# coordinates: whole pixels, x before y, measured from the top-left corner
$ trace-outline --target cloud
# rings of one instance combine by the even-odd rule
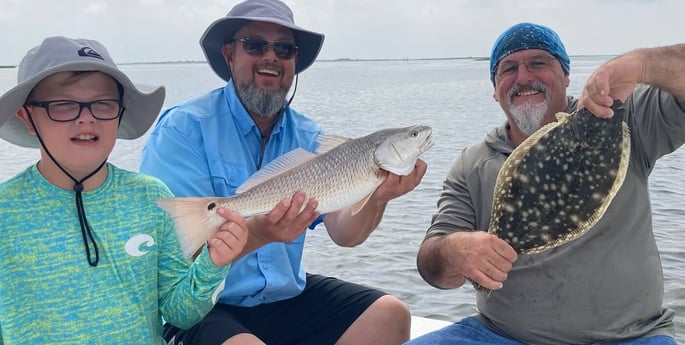
[[[89,15],[105,13],[106,10],[108,6],[107,5],[104,1],[92,1],[84,8],[83,12],[86,14],[91,14]]]
[[[326,34],[326,41],[320,55],[322,59],[351,58],[409,58],[489,56],[491,44],[502,31],[519,21],[531,21],[550,26],[558,32],[571,54],[615,54],[639,47],[671,44],[685,41],[685,31],[678,30],[685,3],[679,0],[655,0],[649,1],[627,0],[524,0],[515,2],[502,0],[284,0],[293,8],[297,25]],[[104,43],[118,62],[200,60],[204,58],[198,42],[206,27],[215,20],[224,16],[237,1],[211,0],[192,2],[184,0],[73,0],[68,2],[47,0],[4,0],[0,18],[0,43],[3,53],[0,57],[0,65],[17,64],[26,51],[48,36],[59,35],[96,39]]]

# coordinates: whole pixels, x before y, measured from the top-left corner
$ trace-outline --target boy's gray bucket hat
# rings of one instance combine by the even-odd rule
[[[223,45],[232,40],[241,27],[247,23],[253,21],[273,23],[290,29],[293,33],[296,45],[299,47],[295,73],[299,73],[309,67],[314,62],[320,51],[324,40],[324,35],[319,33],[306,30],[295,25],[292,12],[286,4],[278,0],[246,0],[234,6],[225,17],[217,20],[210,25],[200,39],[200,43],[203,49],[207,61],[218,76],[227,81],[231,78],[231,72],[221,52]]]
[[[154,122],[162,107],[165,95],[165,90],[163,86],[156,86],[135,84],[122,72],[118,68],[103,45],[97,41],[84,39],[74,39],[58,36],[45,38],[39,46],[32,48],[20,62],[17,79],[18,85],[8,91],[0,97],[0,138],[20,146],[38,148],[39,143],[36,137],[28,132],[26,126],[16,115],[17,111],[24,105],[30,93],[40,81],[55,73],[69,71],[98,71],[108,74],[122,85],[124,90],[122,103],[125,110],[118,131],[117,137],[123,139],[134,139],[143,135]]]

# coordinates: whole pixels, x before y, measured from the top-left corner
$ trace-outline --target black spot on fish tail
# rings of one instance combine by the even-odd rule
[[[212,211],[215,207],[216,209],[216,204],[217,203],[213,202],[209,204],[208,203],[207,209],[208,211]]]

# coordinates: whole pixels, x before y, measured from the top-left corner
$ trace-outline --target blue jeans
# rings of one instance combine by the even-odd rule
[[[527,345],[518,341],[506,338],[494,332],[471,316],[453,324],[409,341],[404,345],[447,345],[451,344],[466,345]],[[677,345],[677,342],[672,338],[668,336],[656,336],[648,338],[609,343],[613,345]]]

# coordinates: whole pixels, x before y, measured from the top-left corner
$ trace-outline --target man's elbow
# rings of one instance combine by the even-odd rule
[[[418,271],[423,280],[433,287],[440,289],[450,289],[457,288],[463,285],[467,279],[462,275],[449,274],[450,269],[446,263],[446,258],[441,257],[439,245],[443,238],[442,236],[435,236],[424,240],[417,254],[417,261],[416,263]]]
[[[368,237],[368,235],[346,233],[342,235],[332,235],[330,236],[334,243],[339,246],[349,248],[355,247],[365,242]]]

